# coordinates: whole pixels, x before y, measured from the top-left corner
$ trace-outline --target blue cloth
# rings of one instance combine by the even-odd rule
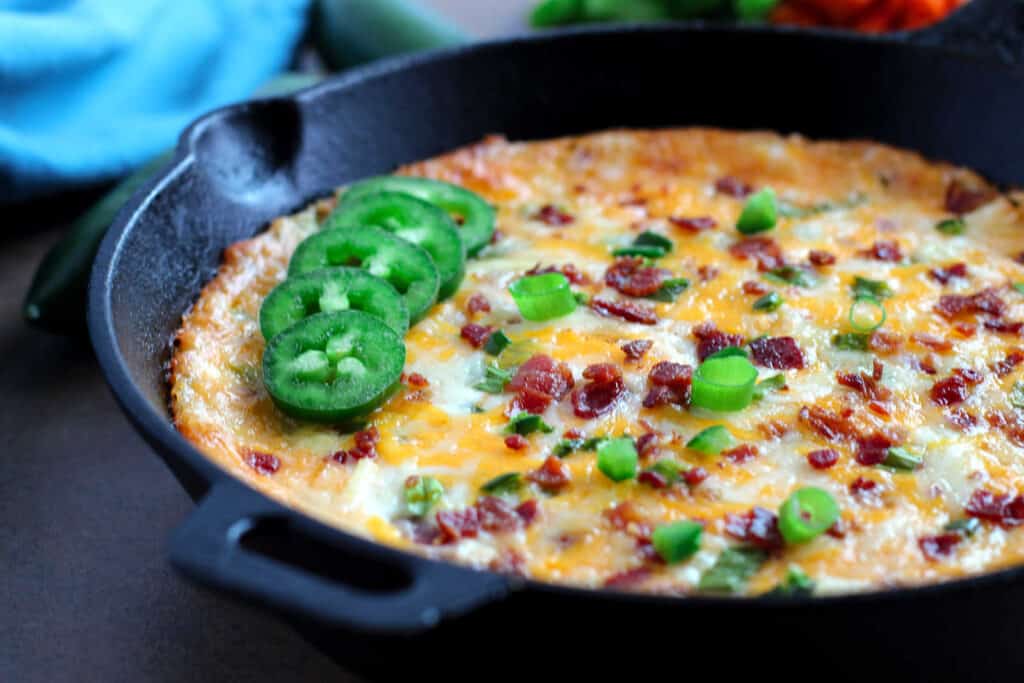
[[[0,0],[0,202],[26,199],[72,186],[112,179],[136,167],[173,145],[179,133],[193,118],[217,106],[242,99],[287,66],[305,26],[308,0]]]

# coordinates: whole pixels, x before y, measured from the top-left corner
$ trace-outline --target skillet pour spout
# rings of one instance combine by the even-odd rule
[[[337,660],[384,680],[439,656],[453,656],[454,677],[481,672],[461,665],[455,653],[494,653],[491,666],[515,653],[546,652],[544,670],[602,674],[676,670],[684,661],[714,662],[733,676],[783,670],[799,679],[863,680],[866,675],[915,680],[993,680],[1024,666],[1019,614],[1024,613],[1024,568],[940,585],[841,597],[735,600],[697,595],[683,598],[600,593],[527,581],[427,560],[331,529],[248,488],[217,467],[176,432],[168,414],[164,375],[169,341],[204,283],[217,271],[224,248],[340,185],[501,133],[512,139],[540,139],[610,128],[703,125],[798,132],[809,137],[876,140],[977,169],[1002,185],[1024,184],[1024,18],[1024,3],[975,0],[939,27],[916,33],[877,37],[770,27],[652,26],[582,28],[403,57],[355,70],[291,97],[267,99],[221,109],[197,121],[183,134],[173,164],[122,209],[97,258],[90,289],[89,325],[96,353],[113,392],[126,414],[200,505],[171,540],[171,561],[190,578],[283,613]]]

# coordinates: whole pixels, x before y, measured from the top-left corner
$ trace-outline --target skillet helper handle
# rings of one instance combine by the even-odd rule
[[[502,598],[508,591],[508,581],[501,576],[423,559],[325,526],[276,503],[235,481],[217,483],[172,537],[170,552],[172,564],[192,579],[325,627],[388,635],[412,634],[430,628],[443,618],[454,617]]]
[[[945,20],[933,26],[910,34],[909,41],[916,44],[940,46],[974,56],[996,58],[1008,64],[1024,66],[1024,0],[971,0]]]

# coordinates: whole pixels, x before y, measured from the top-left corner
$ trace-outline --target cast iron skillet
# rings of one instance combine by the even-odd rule
[[[574,672],[691,673],[704,662],[734,676],[785,666],[789,676],[857,680],[874,671],[910,676],[912,680],[990,680],[1024,665],[1024,568],[948,584],[857,596],[801,600],[692,598],[683,600],[585,591],[534,583],[426,560],[331,529],[242,485],[205,458],[175,431],[168,416],[164,371],[169,339],[201,287],[214,274],[225,246],[259,232],[271,218],[295,210],[340,184],[443,152],[498,132],[515,139],[538,139],[610,128],[699,125],[798,132],[817,138],[868,138],[976,168],[1002,184],[1024,184],[1024,72],[1024,13],[1015,2],[976,0],[936,30],[878,38],[834,32],[701,25],[580,30],[486,44],[387,62],[347,74],[293,97],[263,100],[219,110],[199,120],[183,134],[173,165],[125,208],[102,246],[91,281],[89,323],[98,358],[122,409],[200,505],[174,536],[170,549],[174,565],[198,581],[282,612],[346,666],[386,679],[411,665],[437,674],[495,676],[529,665]],[[470,668],[464,658],[475,651],[491,658],[484,669]]]

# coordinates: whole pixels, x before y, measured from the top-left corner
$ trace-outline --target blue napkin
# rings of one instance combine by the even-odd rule
[[[23,200],[71,186],[113,179],[136,167],[172,145],[183,128],[193,118],[213,108],[248,96],[260,85],[287,66],[305,27],[308,0],[0,0],[0,203]]]

